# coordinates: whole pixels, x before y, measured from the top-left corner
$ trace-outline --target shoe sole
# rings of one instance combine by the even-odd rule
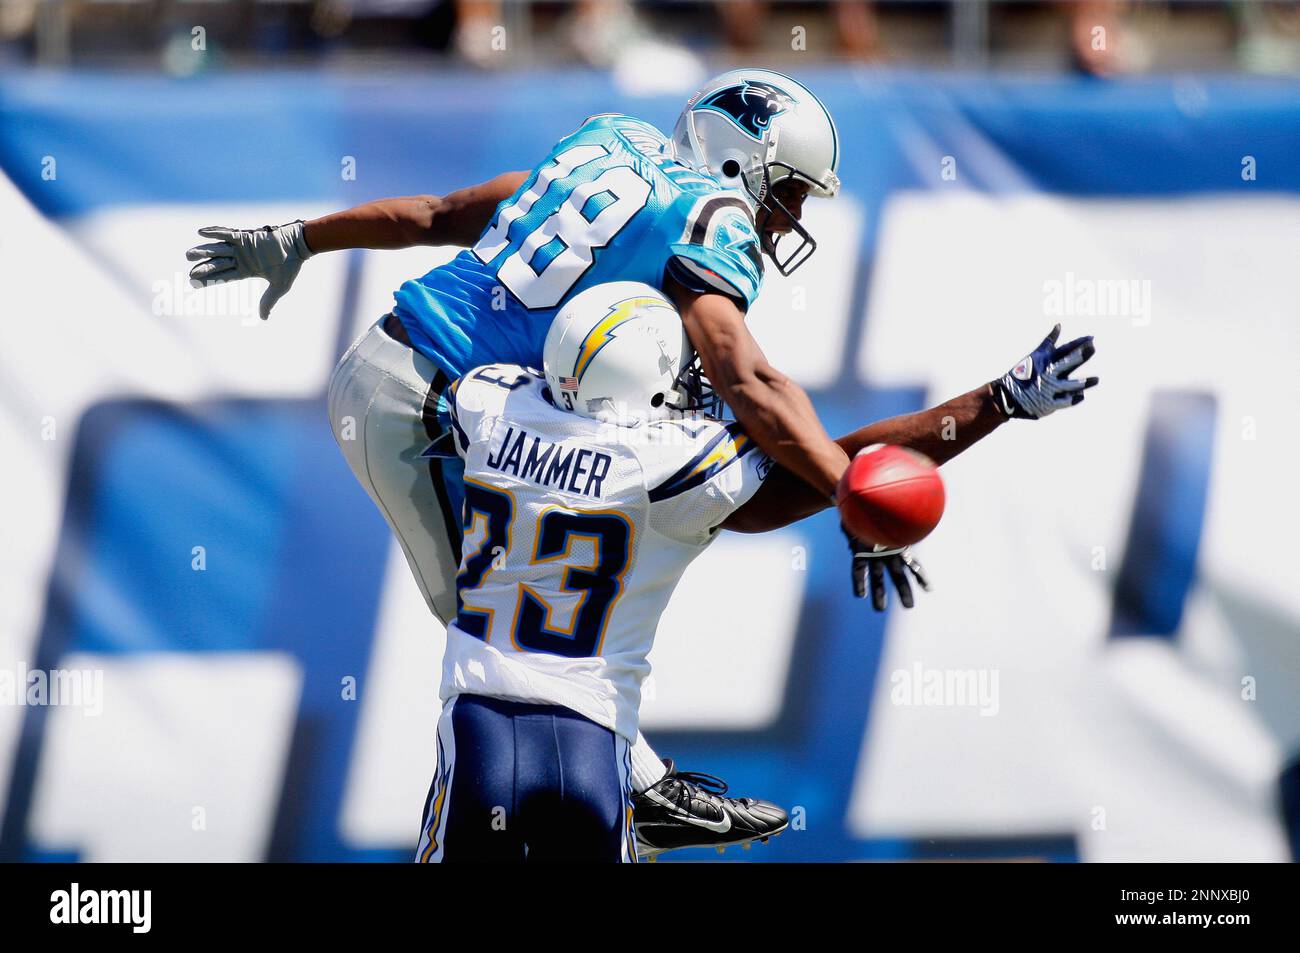
[[[721,855],[730,847],[738,847],[744,850],[749,850],[755,842],[764,843],[787,830],[789,826],[788,820],[783,826],[769,833],[755,836],[747,839],[730,842],[725,844],[706,845],[684,845],[680,847],[666,848],[652,848],[644,851],[638,849],[637,856],[639,861],[655,862],[660,855],[672,851],[690,849],[705,849],[712,847]]]

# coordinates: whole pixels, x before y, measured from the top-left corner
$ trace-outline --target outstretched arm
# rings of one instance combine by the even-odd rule
[[[835,441],[848,457],[873,444],[889,444],[907,447],[924,454],[938,464],[945,463],[985,437],[1008,419],[996,404],[991,385],[986,384],[936,407],[872,423]],[[831,506],[833,502],[831,496],[819,493],[785,467],[775,466],[762,486],[745,505],[733,513],[723,525],[733,531],[750,533],[765,532],[803,519]]]
[[[441,196],[427,195],[382,199],[305,222],[305,239],[313,253],[354,248],[391,250],[423,245],[433,246],[444,245],[468,246],[474,243],[487,225],[497,205],[512,194],[527,177],[527,172],[513,172],[500,175],[486,182]]]
[[[1010,418],[1037,419],[1084,401],[1084,392],[1098,383],[1098,378],[1074,379],[1069,376],[1096,353],[1091,335],[1057,346],[1061,327],[1057,324],[1041,343],[1002,377],[936,407],[870,424],[836,441],[849,458],[872,444],[894,444],[916,450],[940,465],[966,450]],[[738,532],[761,532],[785,526],[829,507],[832,502],[828,495],[802,481],[790,468],[776,466],[757,493],[722,525]]]
[[[199,235],[211,241],[188,250],[186,258],[195,263],[190,272],[191,283],[197,286],[256,277],[269,283],[258,307],[264,321],[280,298],[288,291],[305,261],[316,253],[353,248],[393,250],[421,245],[472,245],[487,225],[497,205],[512,194],[527,177],[527,172],[512,172],[442,197],[429,195],[378,200],[307,222],[300,221],[254,229],[211,226],[200,229]]]

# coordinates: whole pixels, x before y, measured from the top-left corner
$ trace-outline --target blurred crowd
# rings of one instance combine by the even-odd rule
[[[1228,69],[1280,73],[1300,72],[1300,3],[1289,0],[1051,0],[0,0],[0,64],[90,65],[160,65],[175,72],[325,57],[339,61],[413,57],[490,69],[577,62],[608,68],[635,51],[669,64],[681,56],[762,60],[776,64],[799,57],[954,66],[1071,69],[1098,76],[1165,69]]]

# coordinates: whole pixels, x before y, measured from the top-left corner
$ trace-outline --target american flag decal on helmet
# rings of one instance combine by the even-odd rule
[[[560,377],[559,382],[561,389],[565,390],[574,391],[578,391],[578,380],[573,377]]]

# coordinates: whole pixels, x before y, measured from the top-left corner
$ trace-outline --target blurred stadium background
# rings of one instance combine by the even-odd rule
[[[1296,584],[1295,415],[1300,407],[1300,14],[1295,3],[500,2],[433,0],[2,0],[0,11],[0,444],[7,462],[0,514],[0,860],[404,860],[410,855],[431,770],[441,640],[385,527],[336,452],[323,409],[324,382],[343,347],[388,308],[392,289],[455,250],[336,254],[315,259],[268,324],[255,319],[259,286],[190,290],[183,255],[199,225],[283,222],[386,195],[441,192],[533,163],[590,113],[624,110],[667,128],[699,79],[738,62],[790,70],[825,98],[842,129],[844,195],[807,209],[819,253],[789,280],[770,273],[751,325],[776,364],[807,386],[833,433],[946,398],[1001,373],[1060,319],[1067,336],[1095,332],[1102,385],[1079,411],[1036,425],[1012,424],[947,468],[949,515],[918,551],[936,585],[913,612],[878,616],[850,598],[843,542],[831,514],[770,536],[724,538],[692,568],[661,626],[644,727],[663,754],[795,809],[795,830],[736,859],[1290,860],[1300,851],[1300,598]],[[27,671],[102,672],[102,696],[70,705],[22,705]],[[926,695],[934,679],[984,692]]]

